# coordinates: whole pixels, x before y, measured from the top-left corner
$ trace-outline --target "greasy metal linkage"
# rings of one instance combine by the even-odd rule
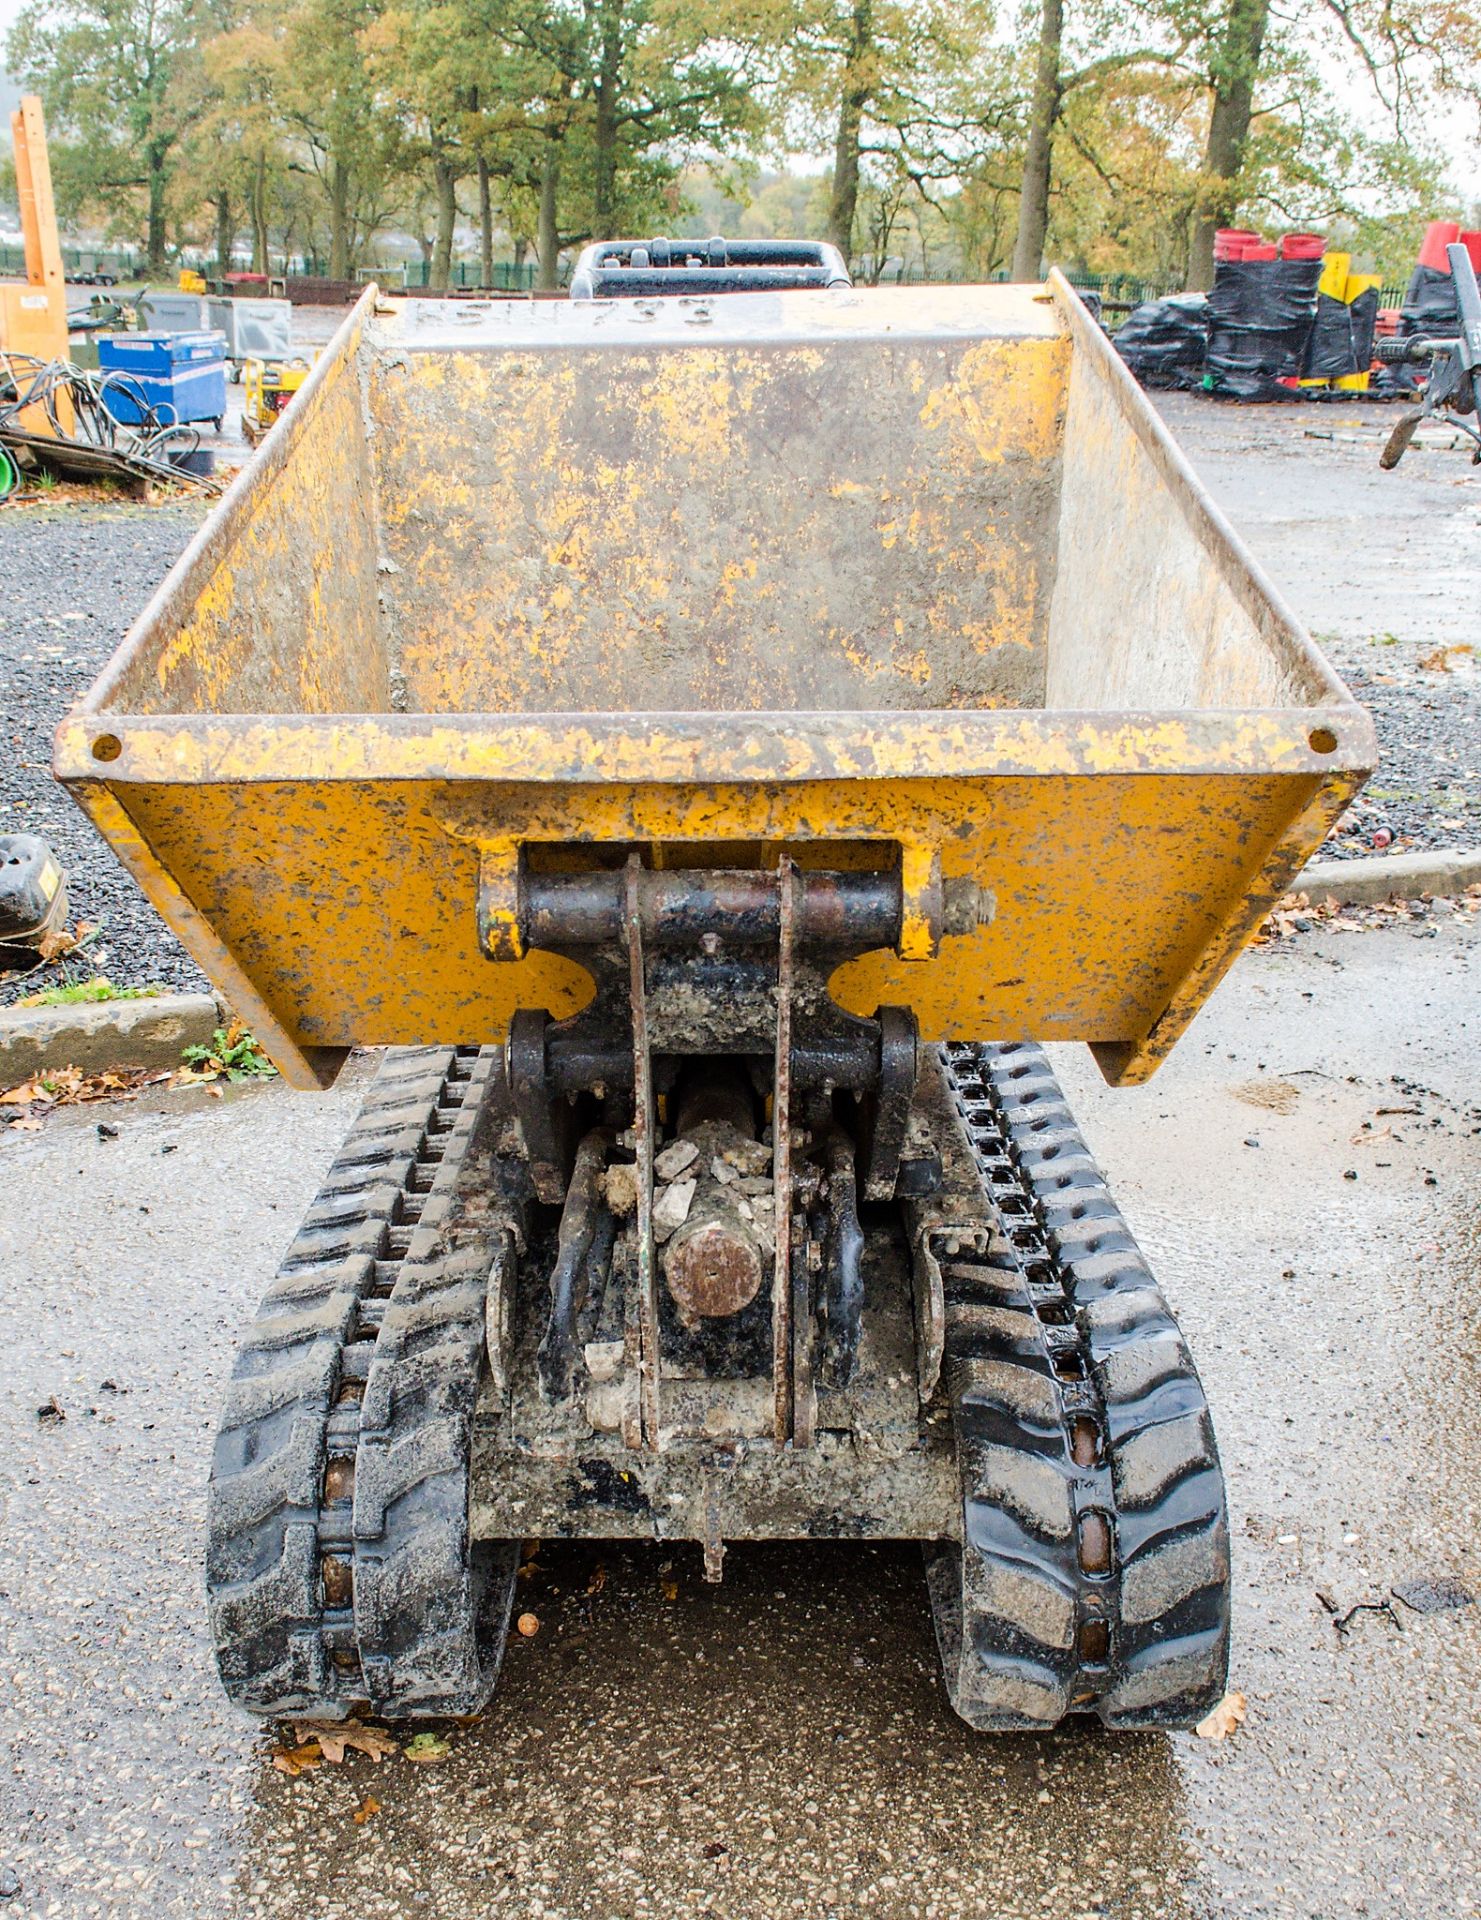
[[[646,974],[639,895],[641,866],[638,854],[633,854],[626,867],[627,911],[626,929],[629,958],[634,1101],[632,1139],[636,1155],[637,1275],[639,1335],[639,1385],[641,1432],[644,1445],[656,1450],[660,1443],[661,1394],[660,1389],[661,1358],[653,1214],[654,1136],[657,1123],[648,1028]]]
[[[793,1430],[792,1383],[792,1247],[794,1234],[792,1172],[792,1032],[796,914],[795,868],[790,856],[782,854],[778,870],[779,913],[776,980],[775,1045],[773,1079],[773,1160],[775,1243],[772,1313],[772,1348],[774,1437],[778,1447],[786,1444]]]
[[[605,1268],[611,1257],[616,1225],[609,1210],[601,1202],[600,1183],[615,1136],[610,1128],[596,1128],[585,1134],[578,1147],[558,1229],[557,1256],[551,1279],[551,1306],[546,1332],[538,1349],[537,1362],[543,1391],[553,1401],[563,1399],[572,1391],[577,1365],[577,1318],[591,1293],[592,1267]]]
[[[783,888],[777,874],[757,869],[641,868],[636,882],[636,911],[646,946],[694,948],[707,936],[739,945],[773,945],[778,939]],[[823,871],[794,868],[794,935],[797,946],[896,947],[901,937],[904,899],[901,870]],[[554,948],[609,945],[621,937],[631,910],[626,867],[578,872],[520,871],[516,891],[518,925],[523,946]],[[973,933],[990,910],[991,899],[969,875],[942,879],[934,911],[939,915],[938,937]]]

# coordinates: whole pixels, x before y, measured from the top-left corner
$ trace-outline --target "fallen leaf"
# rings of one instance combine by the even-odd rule
[[[1439,648],[1418,660],[1417,665],[1423,670],[1449,673],[1453,671],[1452,660],[1475,655],[1476,649],[1471,643],[1462,643]]]
[[[40,1422],[55,1423],[65,1420],[66,1416],[64,1410],[54,1394],[48,1401],[37,1408],[36,1417]]]
[[[334,1765],[342,1765],[347,1750],[352,1749],[366,1754],[378,1765],[383,1757],[400,1752],[400,1742],[380,1729],[367,1726],[358,1721],[352,1720],[340,1723],[301,1722],[293,1724],[294,1739],[302,1744],[315,1739],[318,1743],[325,1760]]]
[[[605,1586],[607,1577],[605,1565],[599,1561],[593,1569],[587,1585],[586,1592],[588,1596],[594,1596],[600,1593]]]
[[[353,1820],[356,1825],[363,1825],[375,1815],[381,1811],[381,1803],[370,1795],[366,1795],[359,1806],[354,1811],[352,1815]]]
[[[661,1582],[661,1590],[664,1601],[673,1602],[677,1600],[679,1589],[678,1580],[672,1577],[666,1577]]]
[[[321,1765],[323,1756],[317,1741],[310,1741],[294,1747],[280,1746],[270,1753],[271,1766],[292,1778]]]
[[[1195,1730],[1199,1738],[1218,1742],[1233,1733],[1246,1720],[1247,1702],[1242,1692],[1230,1691],[1203,1721],[1198,1724]]]
[[[424,1732],[415,1735],[403,1750],[404,1757],[414,1764],[435,1764],[448,1757],[451,1750],[449,1743],[436,1734]]]
[[[534,1637],[540,1631],[540,1622],[537,1616],[531,1612],[524,1612],[519,1615],[516,1624],[518,1633],[523,1637],[530,1638]]]

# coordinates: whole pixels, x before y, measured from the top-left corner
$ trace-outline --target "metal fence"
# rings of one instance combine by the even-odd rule
[[[535,288],[538,270],[535,263],[496,262],[493,267],[493,276],[486,290],[509,293],[528,292]],[[448,286],[455,289],[481,289],[485,287],[481,267],[477,262],[455,261],[451,269]],[[406,265],[404,284],[408,289],[427,289],[430,283],[430,266],[425,261]]]
[[[1130,275],[1096,275],[1071,271],[1065,276],[1079,290],[1097,293],[1108,308],[1124,310],[1144,302],[1184,290],[1180,279]],[[121,282],[148,279],[146,258],[136,249],[92,249],[63,246],[64,267],[69,274],[108,272]],[[386,284],[426,290],[431,278],[427,261],[362,268],[357,277],[362,281],[384,276]],[[538,269],[534,262],[495,262],[489,290],[506,293],[530,292],[535,288]],[[453,263],[448,286],[460,290],[475,290],[484,286],[480,263],[460,259]],[[0,243],[0,276],[20,276],[25,274],[24,251],[19,245]],[[1406,289],[1402,282],[1381,287],[1380,306],[1397,308],[1402,306]],[[901,277],[911,282],[925,276],[907,270]],[[990,276],[996,283],[1007,279],[1005,270]],[[943,281],[961,277],[954,274],[941,274]]]

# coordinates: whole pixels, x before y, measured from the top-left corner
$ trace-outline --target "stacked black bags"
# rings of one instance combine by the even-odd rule
[[[1371,364],[1380,294],[1375,286],[1347,302],[1319,292],[1305,359],[1304,373],[1307,378],[1335,379],[1367,372]]]
[[[1210,297],[1206,387],[1214,393],[1246,402],[1290,398],[1290,389],[1280,383],[1302,377],[1316,313],[1317,285],[1322,273],[1321,259],[1224,260],[1216,263],[1214,288]]]
[[[1145,302],[1135,308],[1115,334],[1113,343],[1130,370],[1145,387],[1190,389],[1202,381],[1207,341],[1207,297],[1200,293],[1183,293]]]

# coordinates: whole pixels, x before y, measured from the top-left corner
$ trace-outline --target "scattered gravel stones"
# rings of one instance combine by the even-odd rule
[[[1323,849],[1322,858],[1370,857],[1374,854],[1481,846],[1481,674],[1464,663],[1448,670],[1420,667],[1411,657],[1424,651],[1421,644],[1405,645],[1384,634],[1362,647],[1339,643],[1331,646],[1334,662],[1354,694],[1372,714],[1379,735],[1380,765],[1368,786],[1340,820]]]
[[[198,505],[8,508],[3,517],[4,617],[0,624],[0,819],[8,830],[37,832],[48,840],[68,872],[72,920],[96,924],[101,934],[81,955],[24,975],[0,975],[0,1006],[62,979],[104,972],[118,985],[154,985],[186,991],[205,992],[209,986],[87,820],[50,774],[53,730],[73,701],[85,692],[200,521]]]

